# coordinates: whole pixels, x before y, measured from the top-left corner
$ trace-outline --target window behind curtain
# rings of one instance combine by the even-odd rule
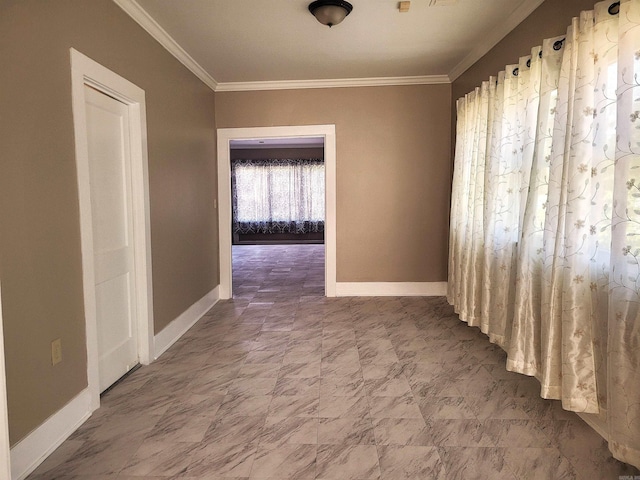
[[[266,233],[315,233],[324,231],[324,189],[324,163],[322,159],[267,159],[263,160],[233,160],[232,167],[233,233],[247,234]]]

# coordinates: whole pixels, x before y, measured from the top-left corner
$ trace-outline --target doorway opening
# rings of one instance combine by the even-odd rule
[[[324,257],[323,287],[325,296],[335,296],[336,278],[336,201],[336,172],[335,125],[315,125],[313,126],[267,127],[218,129],[218,183],[220,267],[220,298],[225,299],[233,297],[233,246],[234,230],[231,165],[232,153],[238,146],[273,145],[304,145],[323,146],[324,170],[324,219],[323,230],[324,244],[309,244],[310,238],[306,238],[309,254],[313,254],[314,250],[317,258]],[[271,247],[277,247],[289,262],[293,257],[291,251],[286,252],[287,244],[276,245],[271,242]],[[318,280],[317,275],[308,280],[307,285],[312,288]],[[288,266],[275,267],[285,269],[276,273],[285,273]],[[264,237],[260,243],[270,243]],[[239,248],[238,252],[242,250],[240,242],[236,242]],[[301,238],[289,240],[300,242]],[[261,245],[262,249],[270,245]]]
[[[325,195],[324,137],[295,137],[291,138],[266,138],[246,140],[230,140],[232,204],[232,293],[234,298],[262,302],[269,300],[324,296],[324,249]]]

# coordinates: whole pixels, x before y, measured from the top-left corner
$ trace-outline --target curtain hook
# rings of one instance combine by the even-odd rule
[[[620,9],[620,1],[616,1],[610,5],[608,9],[608,13],[611,15],[616,15],[619,13]]]
[[[543,57],[543,53],[541,49],[538,55],[540,59]]]
[[[528,59],[526,63],[526,65],[529,69],[531,66],[531,59]]]
[[[517,66],[512,72],[513,76],[518,76],[519,72],[519,68]]]
[[[561,49],[566,38],[565,39],[559,40],[553,43],[553,49],[557,51]]]

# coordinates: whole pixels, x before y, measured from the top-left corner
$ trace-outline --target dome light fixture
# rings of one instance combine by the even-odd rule
[[[309,10],[321,24],[331,27],[342,22],[346,16],[350,14],[353,8],[353,7],[349,2],[341,0],[317,0],[308,5]]]

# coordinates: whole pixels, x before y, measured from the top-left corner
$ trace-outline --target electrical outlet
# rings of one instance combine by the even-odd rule
[[[62,348],[61,339],[57,339],[51,342],[51,357],[52,365],[56,365],[61,362],[62,362]]]

